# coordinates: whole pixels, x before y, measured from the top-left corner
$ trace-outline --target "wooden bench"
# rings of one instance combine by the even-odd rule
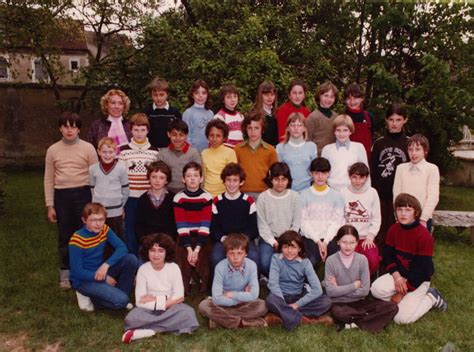
[[[454,227],[470,227],[470,240],[471,244],[474,244],[474,212],[464,211],[437,210],[436,210],[433,215],[433,223],[436,225]]]

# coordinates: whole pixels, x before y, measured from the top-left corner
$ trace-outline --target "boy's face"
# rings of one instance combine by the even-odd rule
[[[266,92],[268,93],[263,93],[262,96],[263,105],[267,107],[272,107],[275,101],[275,93],[273,92]]]
[[[101,231],[104,225],[106,220],[106,216],[102,213],[97,213],[99,214],[90,214],[87,218],[87,219],[82,218],[82,220],[87,230],[97,233]]]
[[[152,190],[158,191],[163,189],[164,188],[165,188],[168,183],[166,174],[158,170],[158,171],[150,173],[149,179],[150,185]]]
[[[148,251],[148,256],[152,266],[157,267],[162,267],[164,264],[166,256],[166,250],[163,248],[158,245],[160,244],[155,243]]]
[[[335,129],[335,136],[338,141],[342,143],[347,142],[345,141],[349,140],[350,135],[352,134],[349,128],[349,127],[342,125],[341,126],[337,126]]]
[[[237,248],[239,249],[230,249],[226,252],[226,256],[227,256],[229,262],[233,268],[240,268],[243,264],[244,260],[247,255],[246,251],[242,248]]]
[[[238,103],[238,95],[234,93],[227,93],[224,98],[224,106],[228,109],[232,111],[235,110],[236,107]]]
[[[122,116],[124,109],[124,103],[122,97],[118,95],[112,95],[109,99],[107,105],[108,114],[113,117],[117,118]]]
[[[259,142],[262,136],[262,122],[260,121],[250,121],[252,122],[248,125],[246,129],[249,140],[251,143],[255,143]]]
[[[59,131],[60,131],[62,136],[65,140],[70,142],[74,141],[78,137],[80,130],[77,126],[71,126],[68,121],[67,125],[62,125],[59,127]]]
[[[363,98],[361,97],[355,97],[351,95],[346,99],[346,104],[349,109],[354,110],[359,110],[362,108]]]
[[[403,127],[406,123],[408,120],[408,118],[406,118],[400,115],[396,114],[392,114],[392,115],[386,118],[387,129],[388,129],[390,133],[398,133],[402,131]]]
[[[292,241],[291,244],[283,244],[281,248],[282,253],[284,258],[291,261],[296,259],[300,256],[299,255],[301,249],[299,245],[294,241]]]
[[[414,208],[410,207],[397,207],[396,210],[396,215],[397,219],[401,224],[406,225],[413,223],[415,220],[415,212]]]
[[[224,140],[224,133],[222,130],[215,127],[211,127],[209,131],[208,136],[209,147],[212,148],[217,148],[223,144]]]
[[[332,89],[320,95],[319,98],[320,106],[327,109],[331,108],[334,103],[336,98]]]
[[[350,176],[350,181],[353,188],[357,190],[361,189],[365,184],[368,178],[368,176],[362,176],[357,174],[353,174],[351,175]]]
[[[290,91],[289,96],[290,101],[297,105],[301,105],[305,98],[305,92],[303,87],[299,85],[294,85]]]
[[[160,108],[162,108],[166,105],[168,98],[168,94],[166,91],[160,90],[153,90],[151,94],[152,99],[156,106]]]
[[[203,181],[203,179],[198,170],[193,168],[191,168],[186,171],[184,176],[182,180],[188,190],[192,192],[196,191],[199,189],[200,185]]]
[[[98,150],[98,154],[102,162],[106,164],[110,164],[110,163],[114,162],[116,155],[116,149],[111,146],[105,144],[101,146],[102,147]]]
[[[272,185],[272,189],[276,192],[280,193],[286,190],[288,186],[289,181],[288,178],[281,175],[280,176],[274,177],[271,180]]]
[[[146,125],[142,125],[138,126],[139,125],[133,125],[131,132],[132,136],[135,141],[140,143],[145,141],[148,133],[148,128]]]
[[[425,152],[423,147],[419,144],[413,144],[415,143],[408,145],[408,153],[410,161],[414,164],[416,164],[423,160],[425,157]]]
[[[184,132],[176,130],[177,129],[173,129],[169,132],[167,132],[168,137],[169,137],[174,149],[180,151],[184,148],[186,141],[187,136]]]
[[[323,186],[327,184],[327,181],[329,177],[330,173],[329,171],[313,171],[312,170],[311,175],[313,179],[313,183],[317,186]]]
[[[226,177],[224,182],[227,193],[231,196],[235,195],[240,191],[240,187],[242,187],[245,181],[241,181],[239,175],[231,175]]]
[[[201,105],[204,105],[206,102],[208,97],[208,93],[206,89],[202,87],[198,87],[198,89],[193,92],[193,97],[194,103]]]

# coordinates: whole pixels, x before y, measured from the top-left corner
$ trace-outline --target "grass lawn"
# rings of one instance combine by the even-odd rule
[[[445,313],[433,311],[414,324],[406,326],[391,325],[382,333],[375,335],[366,332],[353,330],[336,333],[335,327],[309,326],[300,327],[289,333],[278,327],[232,331],[220,329],[210,332],[203,326],[191,336],[158,335],[150,339],[132,343],[129,347],[119,341],[123,332],[123,319],[126,312],[98,312],[88,313],[78,310],[74,291],[61,291],[58,286],[56,242],[57,228],[47,222],[43,199],[42,174],[38,172],[10,173],[7,178],[6,217],[0,221],[0,351],[45,350],[144,350],[185,351],[289,351],[295,350],[338,351],[352,350],[367,351],[439,351],[450,341],[458,351],[474,350],[474,287],[473,283],[474,247],[458,243],[438,241],[436,246],[435,263],[437,271],[433,283],[445,296],[449,303],[449,310]],[[468,199],[474,201],[474,190],[456,190],[450,187],[442,190],[443,209],[451,208]],[[193,297],[187,301],[196,307],[200,297]],[[473,204],[465,206],[470,210],[474,210]],[[206,321],[200,320],[204,326]]]

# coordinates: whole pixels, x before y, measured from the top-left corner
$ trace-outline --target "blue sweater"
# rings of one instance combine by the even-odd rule
[[[289,260],[285,259],[281,253],[276,253],[272,256],[270,268],[268,288],[273,294],[284,299],[284,295],[298,295],[303,293],[303,287],[306,279],[312,290],[306,294],[294,303],[301,307],[321,296],[323,292],[318,278],[309,259],[306,258],[302,259]]]
[[[208,141],[205,135],[205,129],[208,122],[214,118],[214,113],[210,110],[204,108],[195,104],[194,105],[185,110],[183,114],[183,121],[185,121],[189,128],[188,142],[200,152],[209,147],[208,146]]]
[[[128,252],[127,248],[124,244],[106,224],[99,233],[89,231],[85,226],[73,234],[69,242],[70,279],[74,288],[76,288],[85,282],[95,281],[95,274],[97,270],[104,262],[104,252],[106,244],[109,243],[115,250],[113,253],[105,262],[112,266],[121,260]]]
[[[216,304],[222,306],[234,306],[240,303],[253,301],[257,299],[259,294],[259,287],[257,269],[257,265],[251,260],[245,257],[242,271],[233,270],[233,268],[226,257],[216,265],[212,289],[212,301]],[[228,298],[223,295],[224,291],[229,292],[233,292],[233,298]],[[246,286],[250,286],[250,292],[245,292]]]

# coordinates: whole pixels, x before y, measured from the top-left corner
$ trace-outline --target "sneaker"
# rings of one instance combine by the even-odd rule
[[[241,324],[242,328],[262,327],[267,327],[268,325],[267,321],[263,318],[256,318],[254,319],[241,319]]]
[[[91,300],[88,296],[83,295],[78,291],[76,291],[76,294],[79,308],[84,311],[90,312],[94,311],[94,306]]]
[[[269,281],[269,279],[265,276],[262,274],[260,276],[259,283],[263,286],[267,286]]]
[[[127,311],[128,310],[132,310],[134,307],[134,305],[133,304],[129,302],[126,306]]]
[[[209,330],[213,330],[217,328],[217,324],[214,320],[210,319],[208,321],[208,326]]]
[[[436,288],[430,287],[427,292],[427,293],[433,300],[435,302],[432,308],[441,310],[442,311],[446,311],[448,307],[448,305],[447,301],[443,298],[441,294]]]
[[[339,332],[344,331],[342,330],[354,329],[358,329],[359,327],[354,323],[346,324],[342,323],[338,323],[337,325],[336,323],[336,331]]]
[[[67,279],[65,280],[61,280],[59,283],[59,287],[64,290],[68,290],[72,288],[70,281]]]
[[[130,329],[126,331],[125,332],[122,336],[122,342],[126,344],[130,344],[132,342],[135,329]]]
[[[267,313],[264,318],[267,324],[267,326],[280,325],[282,324],[282,322],[281,318],[276,315],[272,313]]]

